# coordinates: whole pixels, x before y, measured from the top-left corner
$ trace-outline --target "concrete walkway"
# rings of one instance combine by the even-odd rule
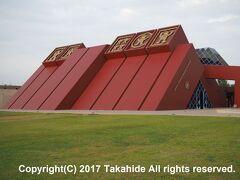
[[[197,109],[191,110],[193,109],[179,110],[174,110],[154,111],[125,111],[97,110],[18,110],[0,109],[0,112],[6,111],[9,112],[30,112],[49,113],[67,113],[76,114],[95,115],[175,115],[194,116],[214,116],[233,117],[240,117],[240,109],[238,108],[216,108],[211,109]]]

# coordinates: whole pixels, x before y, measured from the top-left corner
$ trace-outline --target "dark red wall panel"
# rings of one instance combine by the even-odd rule
[[[22,94],[34,81],[44,69],[44,67],[42,64],[33,74],[21,87],[9,101],[5,104],[3,108],[6,108],[7,109],[11,107],[11,106]]]
[[[22,109],[24,106],[31,98],[37,91],[45,82],[52,74],[57,68],[57,66],[49,66],[48,68],[47,66],[35,80],[24,92],[17,100],[12,106],[12,108],[17,109]]]
[[[85,89],[92,79],[103,65],[105,61],[103,54],[107,47],[106,45],[101,45],[103,46],[97,46],[89,48],[87,52],[68,74],[65,78],[53,92],[43,104],[40,108],[41,109],[70,109],[75,102],[79,97]]]
[[[216,79],[216,78],[221,79],[231,80],[235,80],[240,78],[240,66],[221,66],[209,65],[205,65],[204,68],[204,76],[205,78],[209,78]]]
[[[182,60],[181,64],[172,80],[170,85],[159,105],[157,110],[174,109],[183,109],[187,108],[187,106],[199,81],[203,75],[204,69],[203,65],[201,64],[199,59],[195,51],[195,50],[191,44],[189,44],[190,47],[188,53],[187,51],[186,57]]]
[[[156,79],[164,67],[171,53],[169,52],[167,53],[158,53],[150,54],[147,58],[145,62],[125,92],[115,108],[115,110],[138,110],[140,107],[143,101],[149,92]]]
[[[29,102],[25,105],[24,109],[37,109],[41,106],[54,90],[61,82],[73,68],[80,59],[87,51],[86,47],[82,49],[78,49],[73,52],[65,61],[54,73],[38,91],[34,95]]]
[[[193,92],[203,72],[203,66],[201,65],[199,60],[192,45],[190,44],[184,44],[177,46],[168,62],[159,77],[145,101],[140,109],[143,110],[148,110],[171,109],[182,109],[186,108],[187,104],[190,99]],[[184,86],[188,86],[188,89]],[[188,85],[186,83],[188,80]]]
[[[147,56],[148,55],[140,55],[142,56],[138,56],[128,57],[123,64],[117,73],[108,85],[97,101],[92,108],[92,109],[97,110],[109,110],[113,109],[116,104],[121,97],[125,90],[128,86],[135,75],[143,63]]]
[[[237,80],[235,80],[234,94],[235,92],[234,99],[234,103],[239,109],[240,107],[240,79],[239,76]]]
[[[94,78],[88,86],[87,88],[79,98],[73,106],[72,109],[83,109],[88,110],[92,107],[94,103],[103,91],[114,76],[117,71],[120,67],[124,61],[125,58],[118,58],[114,59],[111,59],[107,60],[101,69]]]
[[[221,66],[205,65],[204,76],[205,78],[216,79],[216,78],[219,79],[231,80],[235,80],[234,97],[234,104],[238,107],[240,107],[240,93],[239,89],[240,75],[240,66]]]
[[[207,92],[209,100],[213,106],[214,107],[222,107],[226,106],[226,95],[224,91],[226,89],[219,87],[215,79],[206,79],[203,77],[202,76],[201,81],[204,87]]]

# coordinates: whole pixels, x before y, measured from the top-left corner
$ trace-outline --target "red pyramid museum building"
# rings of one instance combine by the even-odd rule
[[[187,39],[181,26],[178,25],[169,27],[157,29],[120,36],[110,45],[103,45],[86,48],[83,43],[55,48],[53,52],[44,60],[42,64],[9,101],[4,107],[8,109],[50,110],[65,109],[88,110],[158,110],[195,108],[202,108],[234,106],[240,107],[240,67],[236,66],[229,66],[214,49],[208,48],[195,50],[192,44]],[[215,79],[235,80],[235,84],[234,88],[220,87]]]

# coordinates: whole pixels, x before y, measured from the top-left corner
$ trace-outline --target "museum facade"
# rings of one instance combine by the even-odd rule
[[[51,54],[45,59],[41,65],[9,101],[5,104],[4,108],[9,109],[52,110],[62,109],[85,110],[152,110],[189,109],[196,109],[220,107],[240,107],[240,66],[229,66],[215,49],[209,48],[195,49],[193,45],[188,40],[181,26],[174,26],[118,36],[111,45],[102,45],[90,47],[86,47],[83,43],[59,47],[55,48]],[[231,80],[235,81],[235,85],[230,87],[220,85],[221,80]]]

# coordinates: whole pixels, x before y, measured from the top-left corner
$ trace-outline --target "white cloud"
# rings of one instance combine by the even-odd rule
[[[209,23],[223,23],[234,20],[239,18],[239,16],[237,15],[224,15],[226,16],[222,16],[217,18],[212,18],[207,21]]]
[[[129,22],[135,18],[139,15],[136,8],[128,7],[124,7],[117,10],[118,12],[116,17],[115,15],[115,20],[119,21],[120,25],[123,22]]]
[[[189,7],[201,5],[207,3],[208,0],[178,0],[177,2],[180,7]]]
[[[123,8],[122,10],[121,8],[120,15],[124,17],[128,17],[132,15],[133,13],[132,9],[127,8]]]

